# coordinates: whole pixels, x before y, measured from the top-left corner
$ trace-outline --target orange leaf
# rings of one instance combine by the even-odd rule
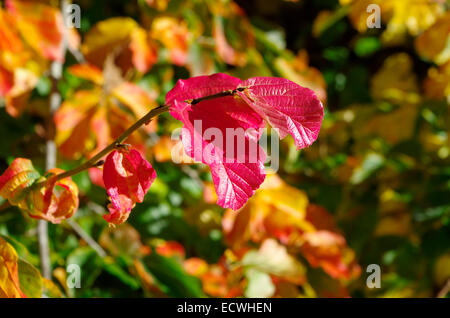
[[[93,117],[96,112],[95,106],[100,102],[100,91],[94,90],[92,91],[79,91],[72,97],[66,100],[61,106],[56,113],[54,119],[56,125],[57,131],[55,139],[61,153],[68,158],[77,158],[86,153],[94,148],[95,137],[92,133],[92,122]],[[71,136],[77,136],[73,139]]]
[[[116,86],[112,91],[112,95],[128,107],[134,113],[137,118],[139,118],[143,116],[149,111],[156,106],[155,100],[149,93],[137,85],[129,82],[124,82]]]
[[[191,257],[193,258],[186,259],[183,264],[184,269],[185,269],[188,274],[193,276],[200,277],[207,272],[208,268],[208,263],[204,260],[200,258],[196,257]]]
[[[312,233],[306,233],[303,237],[305,242],[302,246],[302,253],[308,261],[313,267],[322,267],[324,271],[334,278],[340,278],[349,279],[358,276],[361,271],[359,266],[355,262],[354,252],[347,247],[345,239],[342,235],[333,232],[322,230],[311,232]]]
[[[284,242],[295,240],[295,231],[313,229],[310,223],[305,220],[306,210],[308,203],[308,199],[303,191],[297,189],[289,186],[285,183],[276,175],[268,175],[261,187],[243,208],[237,213],[231,210],[226,210],[222,223],[227,242],[235,249],[243,246],[248,240],[259,242],[268,237],[276,237]]]
[[[67,178],[57,181],[52,181],[52,176],[45,182],[46,178],[40,177],[39,173],[35,170],[30,160],[21,158],[17,158],[12,163],[8,169],[0,176],[0,195],[9,201],[10,204],[16,206],[25,211],[33,218],[44,219],[53,223],[57,223],[72,216],[78,207],[78,188],[71,178]],[[64,171],[60,169],[52,169],[47,173],[54,174],[58,174]],[[35,182],[39,182],[39,187],[34,185]]]
[[[442,65],[438,68],[432,67],[428,70],[428,75],[423,84],[425,91],[426,95],[432,98],[437,99],[441,99],[445,98],[450,102],[450,60],[448,62]]]
[[[174,64],[181,66],[186,63],[188,56],[188,41],[190,36],[188,27],[185,21],[179,20],[173,17],[165,16],[159,16],[153,20],[151,31],[152,38],[160,42],[169,50],[171,59]]]
[[[157,59],[157,50],[156,43],[151,42],[148,34],[143,28],[137,28],[132,32],[131,37],[130,48],[132,52],[132,60],[133,64],[139,72],[145,73],[156,63]]]
[[[448,12],[441,17],[429,28],[423,32],[420,36],[416,38],[415,45],[418,53],[422,56],[427,59],[435,62],[439,65],[444,63],[450,59],[450,48],[448,44],[450,40],[450,12]]]
[[[59,10],[50,6],[38,2],[30,1],[7,0],[6,5],[10,13],[15,19],[18,28],[22,36],[31,47],[44,57],[48,59],[63,62],[64,60],[63,52],[61,49],[63,35],[63,19]]]
[[[93,82],[98,85],[102,85],[104,81],[102,71],[98,68],[95,66],[88,63],[84,63],[86,64],[77,64],[70,67],[68,69],[69,72],[76,76]]]
[[[185,257],[185,251],[184,247],[180,243],[173,241],[165,241],[156,247],[156,252],[161,255],[168,257],[176,257],[182,259],[186,258]]]

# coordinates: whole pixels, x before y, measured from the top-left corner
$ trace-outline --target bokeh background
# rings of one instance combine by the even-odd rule
[[[62,78],[56,83],[64,103],[55,118],[59,168],[68,169],[78,165],[119,134],[148,109],[164,102],[165,95],[180,78],[223,72],[245,79],[254,76],[281,76],[314,90],[325,106],[325,117],[318,140],[309,148],[297,152],[290,136],[280,142],[280,167],[238,213],[217,207],[214,189],[208,167],[193,163],[174,164],[171,155],[177,145],[169,136],[181,124],[167,114],[132,136],[128,141],[143,151],[159,175],[143,202],[135,207],[125,224],[112,228],[103,219],[108,201],[96,168],[73,177],[80,189],[80,207],[71,221],[49,226],[52,280],[40,279],[40,263],[35,220],[5,203],[0,212],[0,234],[13,246],[27,266],[19,266],[20,282],[34,281],[26,290],[30,296],[62,297],[446,297],[450,288],[450,22],[449,3],[444,0],[238,0],[184,0],[94,1],[80,0],[81,28],[70,31]],[[58,38],[51,18],[59,9],[59,1],[32,1],[31,6],[11,12],[1,0],[0,33],[0,172],[16,157],[30,158],[43,173],[44,167],[47,108],[52,87],[50,63],[63,59],[49,49]],[[367,29],[367,5],[374,3],[381,8],[381,28]],[[381,288],[367,288],[367,265],[376,263],[381,269]],[[81,267],[81,288],[68,288],[66,267],[73,263]],[[77,65],[85,61],[96,67],[97,72]],[[82,118],[74,123],[66,118]]]

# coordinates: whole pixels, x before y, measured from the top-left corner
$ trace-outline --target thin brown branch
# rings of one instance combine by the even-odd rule
[[[87,161],[79,166],[73,169],[54,176],[51,180],[56,181],[72,176],[90,168],[100,165],[100,160],[110,152],[115,149],[128,138],[131,134],[142,126],[149,123],[153,118],[169,110],[169,106],[164,104],[151,110],[145,115],[137,121],[124,132],[115,140],[110,144],[102,150]],[[222,97],[235,95],[239,91],[243,91],[245,88],[240,88],[233,90],[229,90],[215,94],[210,95],[186,101],[193,105],[200,103],[202,101],[209,100]]]
[[[96,251],[97,254],[101,257],[105,257],[108,255],[107,254],[103,248],[87,233],[82,229],[78,223],[71,219],[68,219],[66,222],[80,238],[82,238],[92,249]]]
[[[448,279],[441,290],[438,292],[437,297],[438,298],[444,298],[450,291],[450,279]]]
[[[99,165],[99,161],[106,155],[113,150],[124,141],[128,138],[128,136],[143,125],[150,121],[154,117],[169,110],[169,106],[163,105],[153,109],[140,119],[136,122],[130,127],[121,135],[113,142],[83,164],[73,169],[57,175],[51,179],[56,181],[61,179],[66,178],[79,173],[90,168],[94,167]]]

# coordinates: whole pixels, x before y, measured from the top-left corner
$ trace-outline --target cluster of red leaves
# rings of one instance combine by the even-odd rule
[[[292,135],[298,149],[311,145],[317,137],[323,117],[323,107],[313,91],[281,78],[253,78],[243,81],[225,74],[217,74],[210,76],[202,76],[178,81],[177,85],[167,94],[166,101],[173,116],[184,123],[182,139],[186,152],[189,156],[210,166],[219,206],[236,210],[242,207],[264,181],[265,175],[264,163],[265,157],[264,152],[257,144],[265,120],[277,129],[282,139],[288,134]],[[103,172],[103,183],[107,190],[112,202],[108,207],[111,213],[104,218],[110,223],[119,224],[125,221],[136,202],[141,202],[157,174],[137,150],[120,149],[109,154],[105,161]],[[99,101],[99,95],[95,92],[78,92],[75,101],[67,101],[55,116],[57,125],[62,127],[59,132],[68,131],[67,138],[60,147],[63,153],[82,153],[90,133],[89,127],[93,127],[98,146],[106,146],[110,140],[105,121],[99,116],[112,116],[103,108],[94,107]],[[204,131],[196,131],[194,121],[200,120],[205,129],[212,127],[218,129],[225,135],[230,128],[246,130],[245,140],[246,144],[244,158],[237,158],[239,152],[233,152],[235,157],[229,159],[226,147],[217,137],[212,141],[205,138]],[[101,73],[94,67],[85,65],[75,67],[75,72],[82,74],[94,81],[102,82]],[[229,90],[235,91],[235,95],[204,100],[192,106],[187,100],[197,99]],[[124,83],[116,93],[119,97],[128,96],[127,92],[139,90],[134,84]],[[38,211],[37,215],[47,215],[48,208],[45,203]],[[5,180],[19,173],[10,167],[13,174],[5,173]],[[211,156],[206,156],[203,149],[212,146]],[[129,101],[130,107],[137,107],[133,99],[122,98]],[[202,146],[199,154],[195,146],[197,141]],[[3,196],[10,199],[10,194],[5,192]],[[77,138],[69,137],[78,131]],[[256,158],[256,162],[252,162],[250,158]],[[63,186],[61,181],[56,185]],[[26,181],[33,182],[34,178]]]
[[[242,207],[264,180],[265,174],[264,165],[265,157],[264,152],[257,144],[262,132],[265,120],[277,131],[282,139],[289,133],[293,138],[298,149],[311,145],[317,138],[323,118],[323,106],[312,90],[300,86],[288,80],[280,78],[258,77],[244,81],[228,75],[219,73],[209,76],[201,76],[179,81],[166,96],[166,102],[170,107],[171,116],[183,122],[184,126],[181,137],[186,153],[192,158],[210,166],[213,180],[218,198],[218,205],[236,210]],[[241,129],[245,131],[245,153],[243,158],[237,158],[238,151],[228,152],[227,143],[220,138],[207,137],[205,131],[209,128],[219,129],[224,137],[227,133],[227,129]],[[230,90],[236,90],[236,96],[228,96],[206,100],[193,105],[187,101]],[[196,121],[202,122],[200,128],[195,126]],[[235,157],[229,158],[231,152]]]

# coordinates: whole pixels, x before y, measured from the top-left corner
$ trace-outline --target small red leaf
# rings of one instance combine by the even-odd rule
[[[108,207],[111,214],[104,216],[105,220],[111,223],[120,224],[124,222],[128,217],[131,210],[136,202],[142,202],[145,195],[156,177],[156,173],[149,162],[147,162],[137,150],[132,149],[128,151],[124,149],[112,151],[107,157],[103,169],[103,180],[106,188],[111,200],[111,204]]]

